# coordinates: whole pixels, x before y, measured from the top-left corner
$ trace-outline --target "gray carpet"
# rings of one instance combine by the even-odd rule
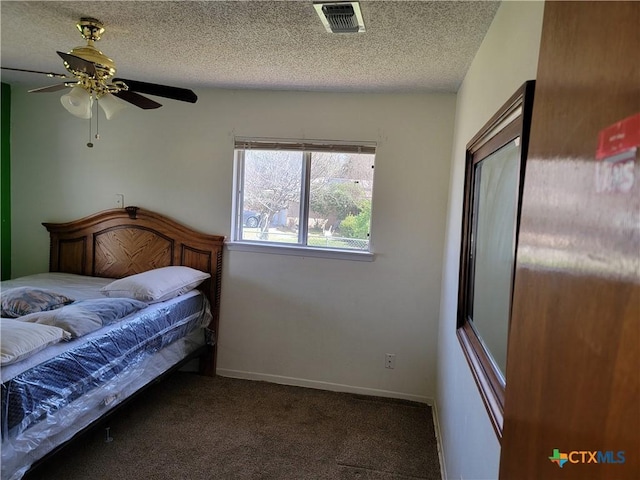
[[[109,421],[112,442],[105,442],[105,429],[100,428],[90,432],[30,473],[27,479],[187,479],[191,480],[230,479],[304,479],[371,480],[440,479],[436,441],[430,408],[423,404],[219,377],[212,378],[179,372],[170,376],[141,395]]]

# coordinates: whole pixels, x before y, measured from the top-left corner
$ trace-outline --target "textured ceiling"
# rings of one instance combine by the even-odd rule
[[[481,43],[498,7],[499,2],[417,1],[360,1],[366,32],[358,34],[328,34],[322,25],[310,1],[132,1],[64,2],[1,1],[1,66],[66,73],[55,50],[67,51],[85,43],[74,25],[81,16],[96,17],[105,24],[106,32],[95,46],[117,62],[118,76],[150,82],[189,87],[221,87],[332,91],[397,92],[456,91]],[[2,70],[2,82],[40,86],[57,83],[43,76],[10,72]]]

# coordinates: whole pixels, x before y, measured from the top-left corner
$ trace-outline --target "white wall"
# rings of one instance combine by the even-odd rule
[[[500,107],[526,80],[535,79],[542,24],[543,2],[512,2],[502,3],[458,93],[451,169],[448,213],[443,272],[438,358],[437,414],[442,439],[447,479],[481,480],[498,478],[500,447],[474,381],[455,334],[457,302],[465,152],[466,144]]]
[[[114,206],[114,193],[124,193],[126,204],[156,210],[206,232],[229,235],[231,218],[233,135],[285,138],[378,141],[372,225],[375,259],[372,263],[226,251],[223,275],[219,367],[222,374],[424,400],[435,397],[438,322],[447,201],[455,105],[455,95],[345,94],[216,90],[197,90],[200,99],[195,106],[166,100],[162,109],[147,112],[132,108],[109,122],[100,117],[101,138],[93,149],[87,148],[88,122],[72,117],[61,107],[57,94],[27,94],[23,88],[13,87],[12,138],[13,276],[46,271],[48,264],[48,236],[40,222],[68,221]],[[397,354],[395,370],[384,369],[384,353]]]

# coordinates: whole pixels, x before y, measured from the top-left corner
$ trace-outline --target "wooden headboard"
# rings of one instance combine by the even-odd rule
[[[196,231],[160,214],[135,207],[128,207],[121,209],[106,210],[78,220],[66,223],[42,223],[50,233],[50,271],[111,278],[119,278],[165,266],[182,265],[210,273],[211,279],[203,283],[200,287],[211,303],[213,318],[211,327],[217,336],[219,322],[222,252],[224,236],[204,234]]]

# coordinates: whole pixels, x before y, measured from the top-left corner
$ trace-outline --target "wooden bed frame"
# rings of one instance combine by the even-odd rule
[[[209,273],[212,277],[199,287],[210,301],[213,318],[210,327],[217,339],[219,322],[223,236],[205,234],[194,230],[160,214],[131,206],[121,209],[106,210],[78,220],[66,223],[43,223],[50,234],[50,271],[111,278],[119,278],[157,268],[174,265],[186,266]],[[202,373],[211,376],[215,375],[217,351],[217,340],[213,339],[207,352],[201,359],[200,367]]]

